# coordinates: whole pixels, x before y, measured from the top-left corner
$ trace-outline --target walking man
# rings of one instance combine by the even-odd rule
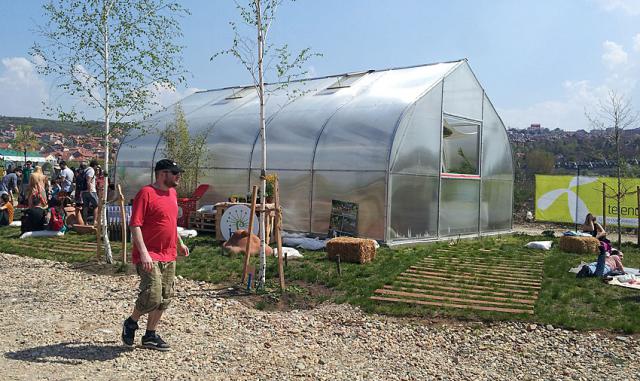
[[[176,187],[179,182],[182,170],[173,160],[164,159],[157,162],[155,166],[155,182],[142,188],[137,194],[134,199],[130,225],[133,243],[132,260],[140,277],[139,294],[132,313],[123,323],[122,336],[123,343],[130,346],[134,344],[135,331],[139,328],[137,322],[141,315],[148,314],[146,332],[142,339],[142,346],[153,349],[167,351],[171,347],[156,332],[157,325],[163,313],[169,306],[173,292],[177,251],[187,257],[190,252],[177,233],[177,221],[178,211]]]

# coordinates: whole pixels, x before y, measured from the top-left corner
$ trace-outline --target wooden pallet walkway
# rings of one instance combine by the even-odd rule
[[[533,314],[535,305],[542,284],[544,255],[530,255],[516,258],[504,256],[493,250],[482,250],[487,256],[471,255],[467,257],[456,257],[446,250],[438,250],[440,253],[422,259],[402,273],[392,282],[376,290],[372,300],[384,302],[414,304],[439,308],[455,308],[517,314]]]

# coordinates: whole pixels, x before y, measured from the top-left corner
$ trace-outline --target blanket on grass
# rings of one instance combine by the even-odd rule
[[[610,282],[609,280],[608,284],[611,285],[628,288],[639,290],[640,290],[640,282],[635,283],[627,282],[620,282],[617,277],[614,277]]]

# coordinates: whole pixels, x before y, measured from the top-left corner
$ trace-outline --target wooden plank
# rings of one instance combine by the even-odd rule
[[[466,262],[482,263],[500,265],[515,265],[521,267],[527,265],[534,265],[532,266],[542,265],[544,262],[544,258],[540,258],[540,260],[532,260],[528,261],[517,259],[512,259],[503,257],[495,256],[482,257],[468,256],[463,257],[447,256],[428,256],[423,258],[427,258],[435,260],[458,260]]]
[[[257,186],[254,185],[252,188],[252,197],[250,213],[248,229],[247,228],[248,234],[247,241],[245,249],[245,254],[243,262],[243,269],[241,281],[243,285],[248,273],[248,269],[250,258],[250,246],[254,220],[256,207],[257,190]],[[219,211],[216,213],[220,213]]]
[[[382,286],[384,289],[404,291],[418,293],[416,294],[432,295],[432,293],[453,297],[464,296],[468,296],[463,292],[450,292],[431,289],[427,290],[420,288],[413,288],[393,286],[389,285]],[[482,299],[470,299],[473,300],[477,300],[490,299],[491,301],[506,302],[512,302],[516,304],[527,304],[534,305],[536,300],[528,299],[523,299],[511,298],[499,297],[483,295],[468,295],[471,297],[484,298]]]
[[[274,224],[276,243],[278,251],[278,266],[279,280],[281,292],[285,290],[285,286],[284,269],[283,265],[284,257],[282,241],[281,235],[282,227],[282,211],[280,206],[280,202],[279,183],[278,177],[276,177],[274,185],[275,191],[275,210],[276,208]]]
[[[474,279],[494,282],[508,285],[514,287],[523,287],[540,288],[540,282],[530,282],[504,279],[481,276],[477,274],[469,273],[450,273],[442,271],[423,271],[415,268],[412,265],[411,268],[407,270],[407,272],[423,274],[428,275],[432,275],[445,276],[449,278],[453,278]]]
[[[535,276],[543,274],[543,270],[542,266],[539,268],[523,268],[507,266],[497,265],[493,265],[489,263],[475,262],[467,262],[460,260],[452,260],[448,261],[441,261],[447,264],[454,266],[461,265],[471,266],[484,269],[496,269],[503,270],[507,271],[517,269],[518,272],[522,272],[529,275],[535,275]],[[424,258],[417,263],[424,264],[437,264],[441,262],[429,258]]]
[[[501,271],[492,271],[488,269],[477,268],[474,266],[453,266],[444,268],[441,266],[430,266],[419,264],[410,267],[413,268],[431,271],[445,272],[453,274],[470,274],[482,276],[486,276],[501,279],[508,279],[519,280],[527,282],[540,282],[542,275],[536,276],[531,275],[527,276],[516,273],[511,275],[507,272],[511,271],[516,272],[512,269]],[[463,271],[461,267],[467,267],[467,272]],[[473,273],[468,272],[470,269]]]
[[[380,296],[373,296],[369,298],[373,300],[392,302],[395,302],[413,304],[433,306],[439,307],[454,308],[469,309],[485,311],[499,312],[512,313],[532,314],[535,312],[532,310],[526,310],[506,308],[484,306],[468,305],[463,305],[451,303],[433,302],[426,301],[420,300],[416,300],[397,298],[384,297]]]
[[[429,300],[434,300],[459,303],[467,305],[486,305],[510,308],[511,307],[522,307],[515,303],[506,303],[494,301],[485,301],[481,300],[451,297],[419,293],[400,291],[389,289],[379,289],[375,290],[376,294],[415,298],[422,300],[426,299]]]
[[[467,286],[467,285],[472,286],[476,289],[481,287],[490,290],[504,291],[508,292],[528,294],[534,290],[528,289],[529,290],[506,288],[505,285],[495,284],[493,287],[478,285],[471,283],[467,283],[463,280],[456,280],[456,284]],[[427,279],[452,282],[452,280],[447,277],[416,274],[408,274],[404,273],[400,275],[419,278],[423,279]]]
[[[438,289],[468,293],[485,295],[508,296],[512,295],[514,293],[491,291],[493,289],[489,287],[482,287],[489,290],[478,289],[465,287],[454,287],[444,286],[423,280],[403,277],[400,277],[393,282],[404,285],[408,285],[424,289]],[[537,299],[537,293],[535,292],[518,295],[522,297],[526,296],[530,296],[534,299]],[[475,286],[469,285],[473,288]]]

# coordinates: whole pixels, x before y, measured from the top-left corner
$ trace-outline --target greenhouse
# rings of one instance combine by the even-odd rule
[[[328,232],[333,199],[357,204],[357,235],[391,243],[398,243],[510,231],[512,223],[513,161],[505,126],[466,61],[461,61],[343,74],[293,82],[285,86],[270,83],[266,109],[267,127],[267,167],[269,173],[277,173],[280,184],[285,230],[324,235]],[[259,103],[256,91],[251,85],[198,92],[180,101],[191,133],[207,132],[208,159],[200,182],[212,185],[202,201],[206,203],[226,201],[231,194],[247,194],[252,186],[258,184],[262,157],[259,130]],[[123,144],[118,153],[116,174],[130,199],[142,185],[151,182],[152,163],[160,158],[162,141],[158,133],[150,133]],[[157,114],[146,122],[150,129],[160,131],[175,121],[175,105]]]

